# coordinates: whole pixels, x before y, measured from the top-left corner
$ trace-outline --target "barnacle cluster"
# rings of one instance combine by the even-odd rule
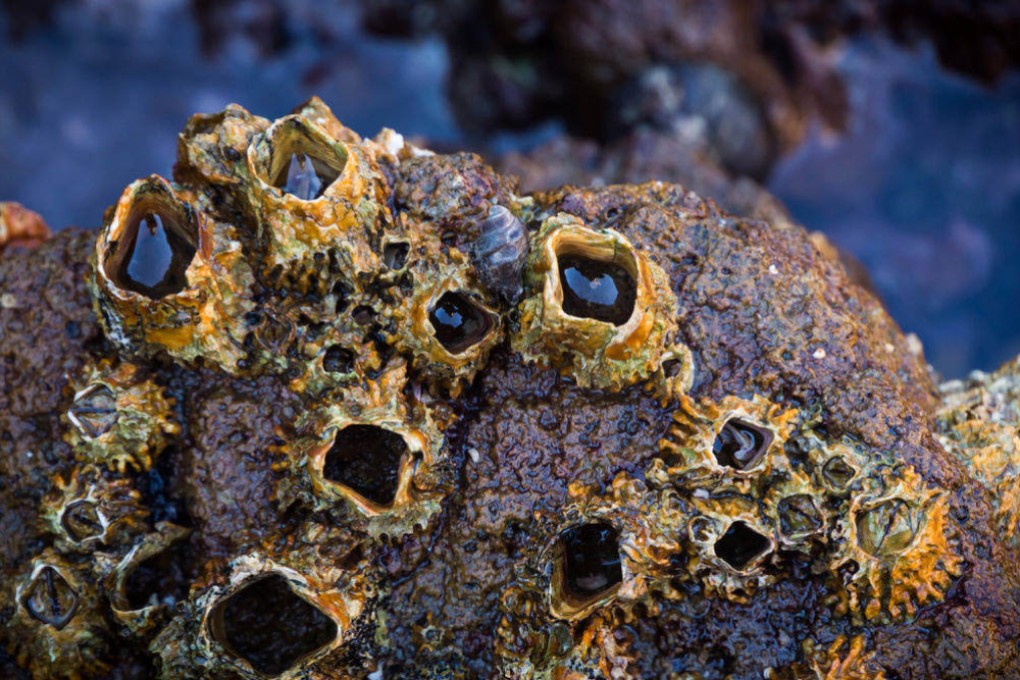
[[[440,155],[412,146],[392,130],[362,140],[315,98],[273,122],[236,107],[191,118],[181,135],[173,182],[155,175],[127,187],[97,237],[71,229],[0,259],[2,356],[0,491],[0,618],[6,650],[0,668],[37,677],[336,678],[912,677],[1020,674],[1016,648],[1017,406],[1016,367],[938,392],[919,352],[868,294],[851,284],[838,261],[794,225],[737,218],[676,185],[656,183],[518,195],[513,184],[469,154]]]

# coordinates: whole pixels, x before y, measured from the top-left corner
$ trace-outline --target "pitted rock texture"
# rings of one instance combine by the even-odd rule
[[[239,108],[192,119],[182,136],[175,183],[153,177],[128,188],[98,234],[66,229],[37,246],[0,253],[0,466],[1,670],[4,677],[387,678],[806,678],[1020,677],[1016,508],[1009,493],[1018,474],[1016,369],[939,390],[918,346],[846,272],[836,255],[787,219],[738,218],[679,185],[659,183],[559,189],[528,195],[470,154],[433,155],[388,130],[369,141],[344,128],[321,101],[312,100],[274,124]],[[118,266],[159,267],[159,261],[136,261],[133,244],[149,213],[177,218],[186,261],[183,288],[149,296],[123,288]],[[526,227],[529,253],[495,278],[472,249],[491,214]],[[569,278],[552,275],[560,261],[584,263],[588,297],[625,306],[600,320],[564,303]],[[302,169],[327,167],[315,192],[283,172],[292,157]],[[303,626],[279,635],[273,605],[300,613]],[[68,416],[94,409],[102,388],[102,428]],[[457,295],[436,329],[442,296]],[[271,639],[276,661],[269,663],[258,642]],[[614,295],[608,286],[634,286],[633,297]],[[147,432],[144,456],[130,442]]]

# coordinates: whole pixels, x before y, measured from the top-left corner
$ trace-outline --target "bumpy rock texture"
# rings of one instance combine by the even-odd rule
[[[438,155],[413,147],[392,131],[361,140],[314,99],[275,123],[235,107],[191,119],[181,136],[173,183],[155,176],[129,185],[97,235],[75,230],[17,240],[0,256],[0,556],[3,677],[474,678],[838,678],[1020,677],[1017,552],[1020,384],[1016,365],[969,383],[936,387],[916,340],[905,337],[872,297],[850,279],[833,250],[772,209],[739,219],[678,185],[654,183],[526,194],[470,154]]]

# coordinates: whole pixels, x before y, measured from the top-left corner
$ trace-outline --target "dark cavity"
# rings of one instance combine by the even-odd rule
[[[337,434],[333,445],[326,455],[323,472],[327,480],[344,485],[375,504],[385,507],[393,502],[398,488],[401,461],[408,452],[407,444],[399,434],[373,425],[357,424],[347,426]]]
[[[558,258],[561,284],[563,292],[563,310],[568,315],[581,318],[589,318],[620,326],[628,321],[633,311],[636,298],[636,284],[630,273],[622,266],[614,262],[595,260],[576,255],[565,255]]]

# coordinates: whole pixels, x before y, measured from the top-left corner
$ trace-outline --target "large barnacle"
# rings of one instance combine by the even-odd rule
[[[537,236],[527,270],[527,281],[531,294],[521,305],[521,329],[513,338],[514,348],[530,359],[555,366],[574,377],[580,386],[617,389],[658,376],[665,380],[663,365],[673,361],[681,366],[675,379],[681,390],[690,382],[692,369],[689,353],[684,346],[670,344],[676,333],[675,300],[663,270],[616,231],[591,229],[576,217],[562,213],[546,220]]]

